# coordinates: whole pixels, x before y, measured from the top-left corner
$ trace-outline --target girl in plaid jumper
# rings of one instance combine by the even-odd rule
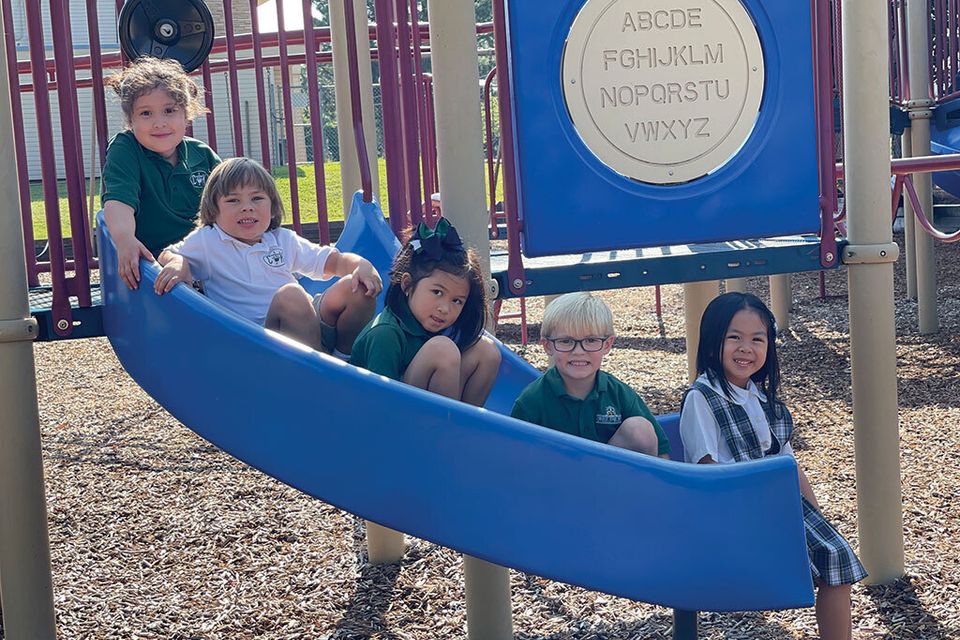
[[[793,430],[793,422],[787,409],[777,397],[780,375],[775,343],[776,331],[773,315],[761,300],[750,294],[731,292],[714,299],[705,310],[701,323],[697,361],[698,377],[684,397],[680,426],[686,461],[703,464],[737,462],[774,455],[793,455],[790,441]],[[868,575],[847,541],[822,515],[811,486],[802,469],[798,468],[801,499],[811,570],[817,588],[816,615],[822,639],[850,640],[852,632],[850,598],[851,585]]]

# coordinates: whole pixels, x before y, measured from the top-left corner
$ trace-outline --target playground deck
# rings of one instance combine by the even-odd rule
[[[429,640],[465,637],[460,557],[433,544],[415,541],[400,567],[371,567],[364,564],[365,544],[358,519],[302,495],[224,455],[170,418],[123,372],[105,340],[99,339],[36,345],[55,592],[60,638],[362,638]],[[855,638],[960,638],[957,594],[960,590],[960,469],[944,462],[942,451],[954,448],[960,436],[960,246],[940,245],[941,333],[923,337],[913,328],[914,303],[903,300],[902,260],[896,267],[905,524],[907,528],[907,577],[889,587],[854,587]],[[797,308],[782,347],[785,395],[798,423],[798,455],[828,513],[857,546],[852,429],[848,380],[849,353],[846,298],[818,299],[815,273],[795,276]],[[515,637],[531,640],[668,637],[670,612],[537,578],[512,573]],[[617,317],[618,342],[607,361],[608,369],[637,387],[657,413],[676,409],[686,378],[680,286],[664,287],[664,318],[657,321],[651,288],[604,292]],[[800,611],[701,615],[702,638],[798,639],[815,637],[813,609]],[[827,273],[828,294],[845,293],[845,271]],[[503,337],[519,350],[519,326],[506,322]],[[611,541],[631,552],[629,532],[611,532]],[[524,355],[540,367],[546,360],[535,344]],[[543,308],[538,299],[529,300],[531,321],[537,323]],[[750,290],[766,295],[765,278],[749,281]]]

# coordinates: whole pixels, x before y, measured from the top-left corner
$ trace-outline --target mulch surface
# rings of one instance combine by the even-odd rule
[[[57,622],[62,639],[365,638],[416,640],[465,637],[465,608],[460,555],[428,542],[408,538],[409,551],[400,565],[373,567],[366,562],[362,523],[356,517],[303,495],[227,456],[174,420],[124,373],[105,338],[35,346]],[[960,435],[960,247],[940,245],[938,251],[941,332],[922,336],[916,330],[916,303],[905,299],[902,262],[896,266],[896,310],[906,575],[890,585],[853,587],[853,613],[856,638],[960,638],[960,465],[953,461]],[[858,549],[846,285],[846,272],[827,273],[827,300],[819,300],[816,273],[794,277],[796,308],[780,343],[785,398],[798,424],[797,454],[826,512]],[[519,639],[584,640],[670,638],[672,612],[512,571],[514,635]],[[603,293],[616,316],[618,340],[604,367],[636,387],[656,413],[676,411],[687,381],[681,286],[663,287],[663,319],[656,317],[652,288]],[[781,612],[701,614],[701,638],[815,638],[813,609]],[[540,346],[520,347],[517,320],[503,324],[499,335],[539,367],[546,362]],[[542,301],[529,301],[531,339],[537,338]],[[749,290],[766,297],[766,281],[753,279]],[[629,532],[611,532],[611,544],[629,543]]]

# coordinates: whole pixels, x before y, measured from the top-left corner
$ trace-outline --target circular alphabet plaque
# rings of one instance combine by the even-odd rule
[[[661,184],[686,182],[708,174],[725,164],[741,147],[752,130],[758,114],[763,91],[764,70],[761,46],[754,23],[738,0],[587,0],[572,24],[563,57],[562,78],[565,100],[576,130],[592,153],[616,172],[642,182]]]

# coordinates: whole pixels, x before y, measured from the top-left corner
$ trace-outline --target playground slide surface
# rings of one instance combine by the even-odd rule
[[[781,457],[734,465],[691,465],[644,456],[515,420],[508,416],[514,398],[539,372],[501,344],[503,360],[496,385],[485,409],[466,405],[384,378],[309,349],[234,315],[181,284],[162,298],[151,291],[158,266],[143,264],[140,289],[130,292],[117,276],[115,250],[100,216],[105,330],[128,374],[178,420],[232,456],[308,494],[364,518],[496,564],[628,598],[686,610],[757,610],[811,606],[813,594],[803,528],[796,466],[792,459]],[[397,246],[377,203],[364,203],[357,195],[338,248],[366,255],[385,276]],[[318,291],[326,284],[304,280],[307,290]],[[671,438],[678,448],[674,419]]]
[[[936,155],[960,154],[960,122],[960,100],[953,100],[937,106],[935,113],[935,117],[930,120],[931,132],[931,152]],[[960,197],[960,171],[943,171],[933,173],[933,183],[954,196]]]

